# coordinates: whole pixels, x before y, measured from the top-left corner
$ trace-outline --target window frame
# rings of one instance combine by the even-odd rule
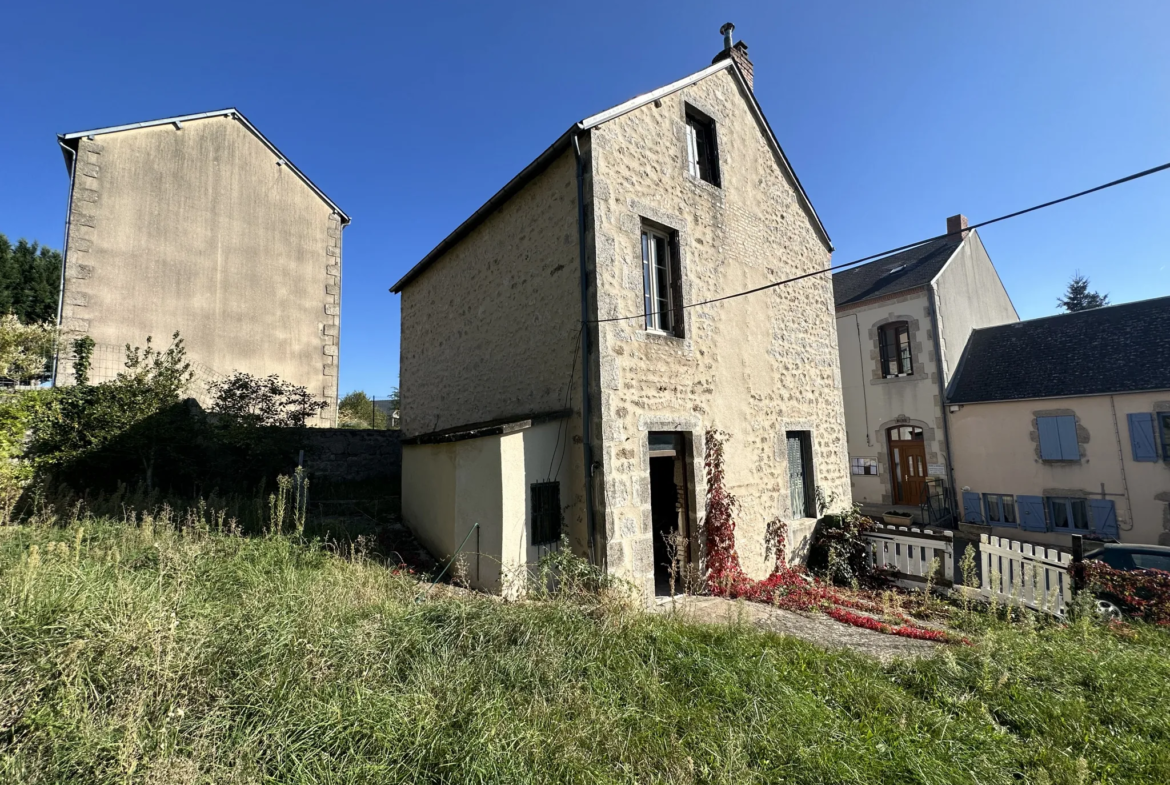
[[[1046,512],[1049,517],[1049,530],[1056,532],[1083,533],[1087,534],[1095,531],[1087,498],[1079,497],[1045,497]],[[1064,526],[1057,525],[1056,507],[1058,503],[1064,505],[1066,509],[1066,515],[1070,525]],[[1076,518],[1075,507],[1078,503],[1083,512],[1084,527],[1079,527],[1075,525]]]
[[[560,501],[560,481],[551,481],[530,483],[531,524],[530,529],[530,546],[535,547],[544,547],[557,544],[560,540],[563,530],[563,511]]]
[[[813,453],[812,430],[785,430],[785,457],[791,456],[791,449],[789,443],[794,439],[798,441],[801,461],[802,499],[804,506],[803,514],[799,514],[795,507],[795,499],[791,482],[793,474],[790,459],[788,469],[788,474],[790,485],[789,492],[790,508],[794,519],[817,518],[816,499],[815,491],[816,487],[815,465]]]
[[[908,321],[900,320],[883,324],[878,327],[879,360],[882,374],[882,378],[902,378],[914,376],[913,350],[910,335],[910,325]],[[896,372],[890,373],[890,367],[891,361],[896,366]],[[904,352],[901,340],[901,336],[905,337]],[[892,344],[886,337],[892,334]]]
[[[687,170],[691,176],[717,188],[721,188],[721,178],[718,149],[718,141],[715,120],[689,104],[684,104],[684,112],[685,134],[686,138]],[[703,154],[700,156],[700,132],[703,136]],[[707,176],[702,173],[705,163]]]
[[[677,231],[643,222],[640,241],[643,269],[645,331],[680,338],[684,336],[684,312],[682,308],[681,279],[681,269]],[[661,276],[663,269],[666,274],[666,307],[662,310],[655,310],[661,297]],[[658,245],[655,240],[661,240],[667,255],[665,266],[658,263]]]
[[[1014,494],[983,493],[982,498],[987,524],[1008,527],[1020,527],[1020,516]],[[999,517],[992,517],[993,503],[1000,514]],[[1012,520],[1007,520],[1008,516],[1004,515],[1010,508]]]

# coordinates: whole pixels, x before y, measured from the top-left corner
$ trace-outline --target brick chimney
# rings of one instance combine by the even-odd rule
[[[962,214],[947,217],[947,235],[961,232],[960,237],[966,239],[968,232],[968,220],[966,216]]]
[[[733,32],[735,28],[733,23],[727,22],[719,29],[724,38],[724,47],[712,60],[713,64],[721,60],[729,58],[737,65],[746,82],[748,89],[754,91],[753,65],[747,54],[748,46],[742,41],[733,44]]]

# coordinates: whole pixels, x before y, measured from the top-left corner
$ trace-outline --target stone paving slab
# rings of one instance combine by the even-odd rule
[[[845,648],[874,657],[884,663],[901,658],[915,658],[928,657],[940,650],[945,644],[885,634],[839,622],[826,615],[817,613],[804,614],[780,609],[760,603],[730,600],[724,598],[701,596],[682,596],[674,599],[659,597],[652,610],[657,613],[675,613],[689,621],[700,623],[727,623],[741,620],[766,630],[795,637],[829,648]]]

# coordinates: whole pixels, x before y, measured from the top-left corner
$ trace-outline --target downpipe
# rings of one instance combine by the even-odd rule
[[[600,563],[596,552],[595,523],[595,513],[593,507],[593,486],[594,464],[591,440],[591,413],[589,383],[590,334],[589,328],[587,254],[586,245],[584,195],[584,164],[579,143],[579,136],[573,135],[573,143],[576,165],[580,275],[581,313],[582,373],[582,430],[585,503],[586,511],[589,561],[596,566]]]

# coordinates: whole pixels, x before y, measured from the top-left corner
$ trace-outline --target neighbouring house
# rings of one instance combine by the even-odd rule
[[[864,513],[878,517],[889,510],[912,515],[918,522],[949,523],[955,504],[951,485],[947,419],[942,403],[945,389],[955,370],[972,329],[1018,321],[1018,315],[976,230],[967,230],[967,218],[959,214],[946,219],[947,235],[916,247],[836,274],[833,281],[853,499]]]
[[[1068,545],[1072,534],[1131,543],[1170,545],[1170,296],[975,330],[948,391],[956,480],[961,488],[964,521],[989,527],[992,534],[1041,543]]]
[[[705,546],[705,434],[712,428],[726,433],[724,488],[739,498],[735,543],[746,572],[762,578],[774,563],[770,523],[787,521],[789,548],[799,556],[818,518],[817,493],[836,510],[850,504],[831,279],[823,274],[723,303],[704,301],[828,267],[832,244],[756,101],[746,44],[732,42],[728,24],[723,48],[707,68],[574,124],[391,288],[402,297],[401,374],[404,518],[438,556],[450,556],[464,542],[466,575],[474,585],[502,590],[566,536],[573,550],[638,585],[646,595],[667,589],[672,565],[678,580],[699,570]]]
[[[88,334],[96,343],[90,374],[92,383],[110,379],[122,368],[125,344],[142,346],[149,335],[163,349],[175,331],[181,332],[196,375],[198,398],[209,382],[239,370],[261,376],[275,374],[308,390],[328,403],[317,424],[336,424],[340,314],[341,232],[351,219],[298,169],[235,108],[59,135],[59,142],[71,177],[59,323],[67,338]],[[55,383],[68,384],[73,380],[70,357],[61,355],[55,365]]]

